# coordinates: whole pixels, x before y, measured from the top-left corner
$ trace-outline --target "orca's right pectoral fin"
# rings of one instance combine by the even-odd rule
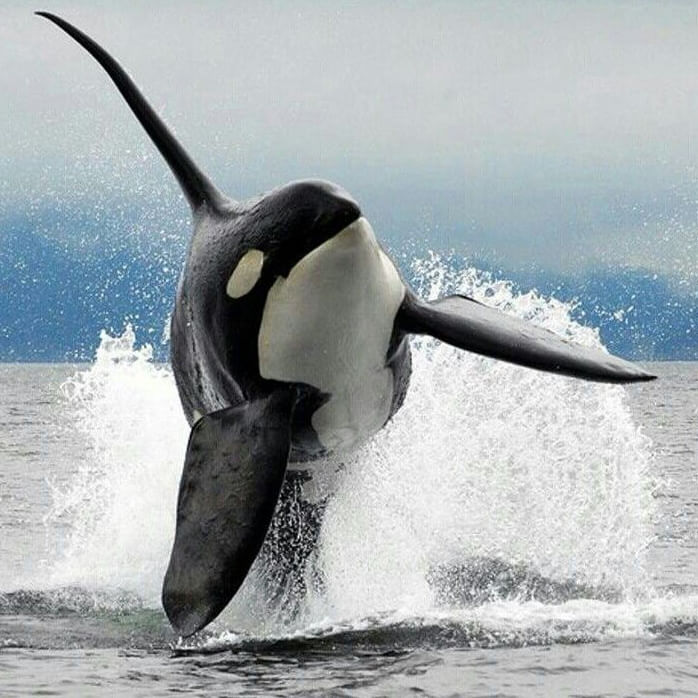
[[[453,346],[489,357],[535,369],[597,382],[624,383],[653,380],[656,376],[627,361],[599,349],[582,346],[557,335],[549,330],[505,313],[465,296],[455,295],[427,302],[409,293],[402,302],[397,321],[402,330],[409,333],[430,335]]]
[[[205,415],[192,428],[179,490],[175,539],[163,586],[162,599],[164,608],[174,628],[183,636],[189,636],[206,625],[218,615],[232,598],[244,580],[261,547],[274,512],[285,474],[290,447],[291,417],[296,398],[292,390],[283,388],[267,397]]]

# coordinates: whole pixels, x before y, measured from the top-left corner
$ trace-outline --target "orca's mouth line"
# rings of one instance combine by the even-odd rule
[[[281,243],[266,256],[264,267],[266,272],[286,278],[294,267],[303,260],[312,255],[329,243],[335,240],[362,220],[370,227],[366,218],[362,216],[360,211],[357,211],[357,215],[350,219],[346,217],[338,219],[329,224],[319,224],[313,227],[305,236],[295,237]]]

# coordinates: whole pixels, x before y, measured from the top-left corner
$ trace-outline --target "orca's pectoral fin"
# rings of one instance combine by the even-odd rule
[[[459,348],[523,366],[593,381],[619,383],[651,380],[657,378],[629,362],[597,349],[582,346],[567,340],[546,329],[507,314],[465,296],[456,295],[426,303],[409,293],[401,305],[397,322],[404,331],[417,334],[427,334]]]
[[[179,491],[175,539],[163,586],[162,599],[164,608],[174,628],[183,636],[189,636],[206,625],[218,615],[232,598],[244,580],[261,547],[273,515],[284,478],[290,446],[291,418],[296,396],[291,389],[279,389],[268,397],[208,414],[195,423],[190,436]]]

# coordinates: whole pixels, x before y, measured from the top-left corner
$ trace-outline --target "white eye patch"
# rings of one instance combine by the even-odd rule
[[[240,260],[229,279],[226,286],[226,292],[228,296],[235,299],[240,298],[250,292],[260,278],[264,260],[264,253],[256,249],[249,249]]]

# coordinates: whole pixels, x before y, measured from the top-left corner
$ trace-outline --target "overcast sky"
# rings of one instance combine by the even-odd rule
[[[104,73],[86,53],[53,25],[31,14],[31,9],[53,10],[89,33],[124,65],[205,171],[230,195],[242,199],[292,179],[313,176],[337,181],[355,195],[378,232],[392,247],[409,240],[441,249],[453,247],[462,254],[486,254],[506,265],[532,264],[567,272],[600,263],[640,265],[668,274],[694,293],[698,285],[698,175],[695,168],[698,121],[698,3],[694,2],[486,2],[245,2],[45,2],[41,8],[5,0],[0,15],[0,83],[5,107],[0,111],[2,206],[5,213],[72,198],[160,203],[174,217],[187,214],[171,177]]]

